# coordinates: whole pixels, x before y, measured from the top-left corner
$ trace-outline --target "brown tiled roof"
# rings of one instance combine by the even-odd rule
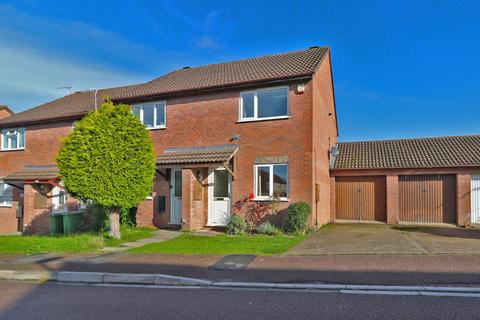
[[[177,70],[141,85],[135,87],[127,93],[130,96],[144,96],[165,94],[238,85],[242,84],[278,80],[312,75],[323,58],[330,48],[327,47],[311,47],[313,48],[286,53],[253,58],[229,62]]]
[[[81,92],[77,92],[24,111],[13,115],[7,118],[0,120],[0,126],[18,124],[56,119],[80,117],[84,115],[95,108],[95,93],[92,91],[85,91]],[[106,97],[113,100],[119,96],[123,96],[125,92],[131,89],[135,85],[127,86],[97,90],[97,101],[99,105],[104,101]]]
[[[157,96],[208,89],[221,88],[246,84],[288,79],[312,75],[324,56],[329,51],[328,47],[314,47],[307,49],[286,53],[247,59],[223,63],[177,70],[146,83],[128,86],[98,90],[98,97],[100,102],[103,97],[108,96],[111,100],[124,101],[145,96]],[[56,119],[80,117],[94,109],[94,92],[85,91],[71,94],[61,98],[41,105],[1,120],[0,126],[7,126]]]
[[[7,182],[10,181],[37,180],[47,180],[56,178],[59,174],[59,170],[57,166],[53,165],[44,165],[40,166],[26,166],[21,170],[11,174],[1,179]]]
[[[392,140],[339,143],[339,154],[333,163],[332,169],[375,169],[398,168],[428,168],[451,167],[463,167],[480,166],[480,135],[475,135],[471,136],[461,136]]]
[[[196,147],[190,148],[173,148],[165,150],[164,154],[157,157],[157,165],[165,165],[188,164],[198,164],[219,163],[223,163],[229,161],[234,156],[238,149],[238,145],[223,145],[219,146]]]

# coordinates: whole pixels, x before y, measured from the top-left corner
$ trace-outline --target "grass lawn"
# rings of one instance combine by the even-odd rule
[[[268,255],[279,254],[285,252],[298,243],[306,238],[306,236],[288,236],[284,235],[280,236],[251,235],[243,236],[218,235],[214,236],[203,236],[191,234],[183,234],[173,239],[158,243],[147,244],[141,247],[128,250],[128,252],[141,253],[187,254],[245,254]]]
[[[31,254],[55,252],[98,252],[102,248],[108,246],[117,246],[123,243],[149,237],[154,230],[147,228],[122,227],[122,240],[108,238],[107,236],[100,234],[89,233],[67,236],[52,237],[48,236],[0,236],[0,253],[18,253]]]

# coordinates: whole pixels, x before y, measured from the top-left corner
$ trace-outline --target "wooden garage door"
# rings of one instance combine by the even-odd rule
[[[451,223],[456,223],[456,181],[454,175],[413,175],[411,176],[399,176],[399,199],[400,221],[409,222]]]
[[[386,202],[385,177],[379,177],[373,176],[371,177],[336,177],[335,189],[336,209],[336,220],[365,220],[386,222]]]

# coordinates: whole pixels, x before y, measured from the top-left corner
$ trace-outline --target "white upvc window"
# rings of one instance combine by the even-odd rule
[[[144,124],[147,129],[153,129],[166,128],[166,102],[162,101],[163,102],[150,102],[141,104],[137,104],[132,106],[132,111],[134,115],[138,117],[140,121]]]
[[[289,192],[288,179],[288,164],[259,164],[254,166],[254,199],[259,200],[270,200],[272,199],[287,200]]]
[[[25,132],[26,132],[25,128],[11,128],[9,129],[3,129],[1,132],[1,150],[4,151],[17,150],[21,150],[25,149]]]
[[[13,202],[13,188],[12,186],[5,183],[1,180],[0,181],[0,207],[11,207]]]
[[[259,120],[280,119],[289,117],[289,101],[288,97],[289,89],[288,87],[278,87],[274,88],[263,89],[252,91],[245,91],[240,94],[240,104],[239,113],[240,121],[252,121]]]

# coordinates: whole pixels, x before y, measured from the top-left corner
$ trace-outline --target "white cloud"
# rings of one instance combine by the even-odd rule
[[[20,12],[13,6],[0,5],[0,103],[9,105],[17,112],[64,95],[65,91],[56,89],[62,86],[73,85],[75,90],[81,90],[137,83],[149,80],[170,69],[184,64],[184,60],[190,60],[189,54],[171,51],[159,51],[131,40],[119,34],[100,28],[93,24],[81,21],[69,21],[58,19],[47,19]]]

